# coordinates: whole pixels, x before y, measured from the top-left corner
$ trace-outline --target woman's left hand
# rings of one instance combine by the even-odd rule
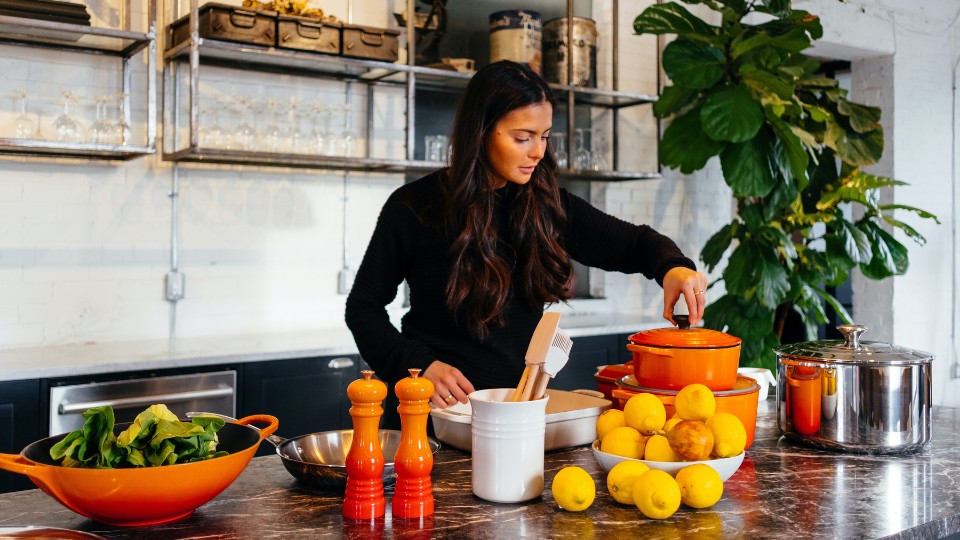
[[[685,267],[675,267],[667,272],[663,280],[664,302],[663,317],[676,326],[677,324],[673,317],[673,308],[682,293],[688,309],[689,322],[691,326],[701,323],[706,303],[706,292],[708,280],[705,274]]]

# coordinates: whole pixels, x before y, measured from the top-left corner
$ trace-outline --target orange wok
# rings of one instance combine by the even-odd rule
[[[136,526],[156,524],[176,520],[186,516],[219,494],[237,478],[252,458],[263,439],[275,432],[278,426],[278,419],[268,415],[253,415],[225,425],[218,431],[218,450],[228,451],[229,455],[196,462],[153,467],[106,469],[74,468],[59,466],[50,456],[49,449],[67,435],[62,434],[37,441],[29,445],[19,454],[0,454],[0,469],[27,475],[39,488],[72,511],[104,524],[120,526]],[[115,434],[122,432],[130,424],[116,424]],[[267,423],[267,427],[259,430],[248,424]]]

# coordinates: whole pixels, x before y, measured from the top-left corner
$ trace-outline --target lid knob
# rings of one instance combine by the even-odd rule
[[[674,320],[677,324],[679,329],[687,329],[690,327],[689,320],[689,316],[685,314],[674,314],[673,317]]]
[[[836,327],[837,329],[844,337],[845,342],[843,346],[845,348],[856,349],[860,349],[860,337],[868,328],[861,325],[849,324],[851,325],[840,325]]]

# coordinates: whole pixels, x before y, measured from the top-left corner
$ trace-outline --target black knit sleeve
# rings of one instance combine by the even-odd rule
[[[373,368],[379,378],[389,381],[396,381],[408,375],[407,368],[425,369],[437,356],[423,343],[405,337],[390,321],[386,308],[396,297],[399,287],[403,281],[411,259],[415,254],[416,232],[419,224],[409,207],[391,197],[382,209],[373,234],[346,301],[345,322],[352,333],[362,358]]]
[[[565,246],[571,258],[587,266],[630,274],[640,273],[649,279],[654,279],[662,286],[664,276],[671,269],[678,266],[696,269],[695,263],[684,255],[674,241],[646,225],[635,225],[600,211],[587,202],[565,190],[560,190],[567,213],[567,220],[564,236]]]

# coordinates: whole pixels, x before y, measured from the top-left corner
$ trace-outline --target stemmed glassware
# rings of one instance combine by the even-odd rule
[[[338,142],[339,150],[339,155],[343,157],[352,157],[354,152],[356,141],[356,137],[352,128],[351,105],[347,103],[341,106],[344,120],[343,129],[340,134]]]
[[[566,148],[566,132],[552,132],[550,136],[556,158],[558,169],[566,169],[569,165],[568,154]]]
[[[256,129],[250,124],[250,119],[253,113],[252,98],[245,96],[239,96],[235,101],[238,112],[239,121],[236,131],[236,137],[238,146],[243,150],[254,150],[256,146]]]
[[[267,152],[280,152],[283,147],[283,135],[277,117],[279,114],[280,104],[277,99],[273,98],[266,99],[266,108],[268,117],[267,124],[264,130],[264,141]]]
[[[312,135],[314,143],[314,150],[317,155],[325,155],[328,141],[331,136],[329,132],[330,118],[331,113],[329,107],[321,103],[314,103],[311,108],[314,113],[314,127],[312,131]]]
[[[297,113],[301,100],[295,97],[291,97],[287,104],[287,117],[286,126],[284,130],[284,136],[285,142],[292,153],[303,153],[305,149],[303,147],[303,135],[300,129],[299,117]]]
[[[592,150],[590,160],[591,158],[591,170],[600,172],[609,170],[609,166],[606,159],[606,141],[601,131],[597,130],[595,134],[592,131],[592,145],[591,143]]]
[[[37,134],[36,129],[37,125],[27,112],[27,98],[28,94],[26,90],[19,88],[14,93],[16,100],[16,106],[18,114],[14,120],[14,134],[15,138],[26,139],[31,139],[36,138]]]
[[[93,123],[90,127],[90,134],[92,141],[96,144],[114,144],[114,132],[112,123],[107,120],[107,104],[111,97],[107,95],[99,95],[94,98],[95,104],[95,119]]]
[[[68,89],[63,92],[63,110],[61,115],[56,118],[53,125],[55,132],[56,139],[59,141],[66,141],[75,142],[80,140],[80,128],[78,123],[70,114],[70,104],[78,101],[76,94]]]
[[[113,136],[115,144],[125,145],[130,143],[132,138],[132,131],[127,119],[127,101],[129,94],[125,93],[121,93],[114,96],[114,99],[117,106],[117,119],[113,126],[114,134]]]
[[[586,134],[588,130],[584,128],[576,128],[577,144],[574,161],[574,168],[578,170],[591,170],[591,152],[588,150]]]

